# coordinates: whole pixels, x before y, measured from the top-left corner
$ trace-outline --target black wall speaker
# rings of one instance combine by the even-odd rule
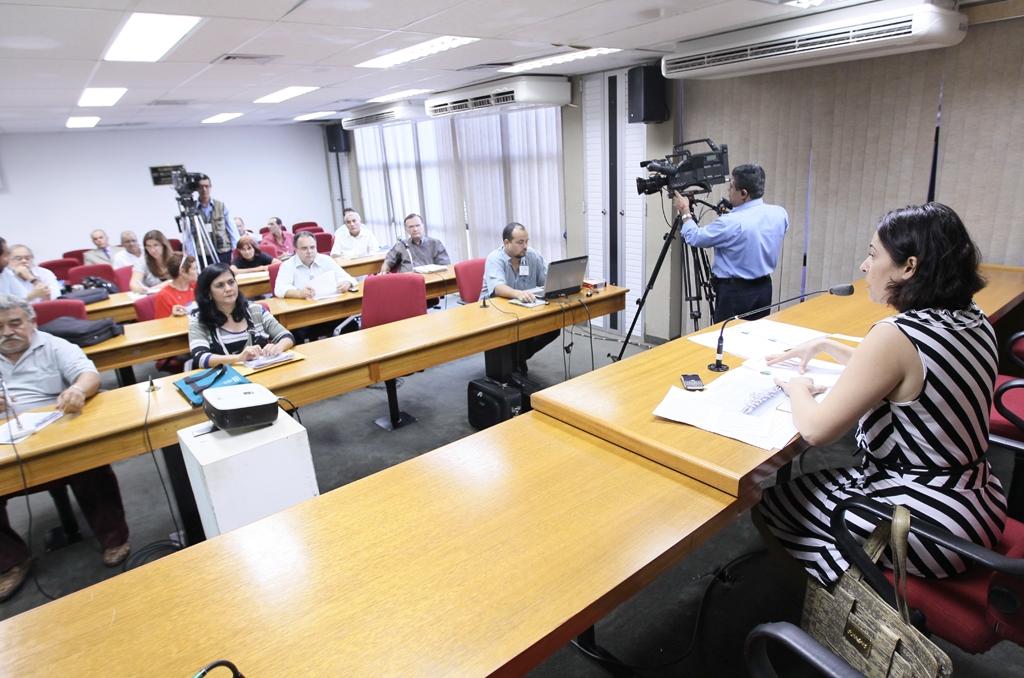
[[[628,122],[637,123],[666,122],[669,118],[669,111],[666,96],[667,89],[665,78],[661,75],[659,63],[634,67],[628,71],[627,89],[628,93]]]
[[[342,125],[337,124],[333,125],[328,125],[324,127],[329,151],[335,153],[349,153],[351,147],[349,133],[343,129]]]

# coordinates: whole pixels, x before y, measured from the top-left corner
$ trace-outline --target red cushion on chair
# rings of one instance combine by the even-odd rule
[[[49,270],[56,276],[58,280],[66,280],[70,269],[82,265],[78,259],[68,258],[60,258],[62,259],[49,260],[41,262],[40,266]]]
[[[114,270],[115,277],[115,281],[119,289],[123,292],[129,292],[132,275],[134,268],[131,266],[124,266]]]
[[[68,275],[68,282],[73,285],[82,283],[85,278],[91,276],[96,276],[104,279],[110,282],[114,282],[116,278],[113,267],[109,264],[93,264],[89,265],[77,266],[69,270]]]
[[[384,324],[426,313],[426,293],[424,276],[413,273],[401,274],[373,275],[365,278],[361,314],[361,327],[368,328]]]
[[[1013,423],[1006,419],[993,405],[990,416],[990,434],[1018,441],[1024,443],[1024,432]],[[1002,401],[1010,410],[1024,417],[1024,388],[1013,388],[1005,392]],[[1015,378],[1007,375],[997,375],[996,388]]]
[[[259,249],[264,253],[272,258],[276,258],[280,255],[278,249],[274,244],[261,242],[259,245]]]
[[[482,292],[484,271],[486,259],[480,258],[459,262],[454,265],[454,269],[459,296],[465,303],[472,303],[478,301]]]
[[[280,262],[275,264],[271,264],[268,268],[268,272],[270,289],[271,294],[273,295],[281,263]]]
[[[43,325],[58,317],[69,317],[87,320],[87,310],[85,304],[81,300],[73,299],[57,299],[59,300],[41,301],[36,303],[32,306],[36,314],[36,321],[37,325]]]
[[[322,232],[315,232],[314,237],[316,241],[317,251],[319,253],[329,254],[333,246],[334,237],[333,234]]]
[[[313,221],[305,221],[293,224],[292,229],[293,233],[297,233],[306,230],[314,230],[322,231],[317,222]]]
[[[1024,643],[1024,607],[1016,614],[1004,615],[990,606],[988,602],[990,588],[995,585],[1016,593],[1018,600],[1024,602],[1024,581],[974,564],[963,574],[943,579],[928,579],[913,577],[908,578],[908,599],[911,607],[919,609],[925,614],[927,631],[956,645],[965,651],[974,654],[983,653],[1004,638],[1017,643]],[[1024,557],[1024,524],[1007,517],[1004,533],[995,551],[1012,557]],[[886,577],[892,582],[892,571],[886,571]]]
[[[140,321],[147,321],[155,319],[155,295],[146,295],[133,301],[136,318]]]
[[[74,250],[68,251],[63,254],[63,258],[68,258],[75,259],[79,265],[84,265],[84,253],[90,251],[89,249],[78,249]]]

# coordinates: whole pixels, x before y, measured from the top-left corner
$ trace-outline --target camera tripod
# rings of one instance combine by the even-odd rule
[[[200,215],[194,201],[179,196],[177,200],[179,209],[179,214],[175,219],[186,244],[191,242],[197,263],[197,270],[201,272],[204,267],[220,261],[213,243],[211,234],[206,224]]]
[[[701,303],[706,297],[711,317],[714,318],[715,293],[711,284],[711,269],[706,250],[685,244],[682,256],[683,280],[684,293],[689,307],[689,315],[696,331],[702,314]],[[647,298],[653,288],[672,243],[679,234],[683,222],[679,215],[675,215],[668,233],[663,236],[663,245],[642,296],[637,302],[637,309],[629,328],[624,337],[618,355],[607,354],[616,362],[622,359],[631,336],[645,306]],[[704,205],[720,215],[728,210],[728,203],[724,200],[715,205],[697,198],[692,194],[685,194],[693,205]]]

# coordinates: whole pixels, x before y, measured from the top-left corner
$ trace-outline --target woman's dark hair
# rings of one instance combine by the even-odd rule
[[[236,249],[239,259],[246,261],[250,261],[258,256],[260,250],[254,238],[249,235],[243,235],[238,241],[236,245]],[[241,250],[246,244],[253,249],[253,257],[250,259],[246,259],[242,254]]]
[[[158,277],[165,275],[169,275],[168,268],[168,263],[173,250],[167,237],[161,230],[152,230],[145,233],[143,240],[143,245],[144,255],[147,267],[150,272]],[[160,262],[155,261],[145,248],[145,243],[150,240],[154,240],[158,242],[162,245],[163,249],[162,257]]]
[[[196,261],[194,257],[190,255],[185,255],[179,252],[173,252],[167,263],[168,272],[172,279],[177,278],[180,273],[189,271],[194,266]]]
[[[954,210],[942,203],[930,202],[923,205],[912,205],[891,211],[882,218],[877,229],[879,240],[896,266],[905,264],[910,257],[917,257],[917,267],[910,279],[900,282],[890,282],[887,287],[889,304],[900,311],[929,308],[963,310],[970,306],[974,294],[983,288],[987,282],[979,273],[980,253],[961,220]]]
[[[214,280],[224,273],[228,273],[235,277],[228,264],[220,262],[206,266],[200,274],[196,283],[195,298],[198,309],[198,320],[209,327],[221,327],[228,319],[217,307],[212,295],[211,289]],[[234,306],[231,312],[231,318],[237,322],[248,318],[247,309],[248,303],[240,288]]]

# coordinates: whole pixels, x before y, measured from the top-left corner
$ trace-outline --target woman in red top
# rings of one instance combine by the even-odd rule
[[[168,272],[172,277],[168,284],[162,288],[156,296],[154,302],[155,318],[162,318],[170,316],[185,316],[187,312],[186,307],[194,302],[194,293],[198,272],[195,259],[192,255],[184,256],[176,251],[169,259],[167,264]]]

